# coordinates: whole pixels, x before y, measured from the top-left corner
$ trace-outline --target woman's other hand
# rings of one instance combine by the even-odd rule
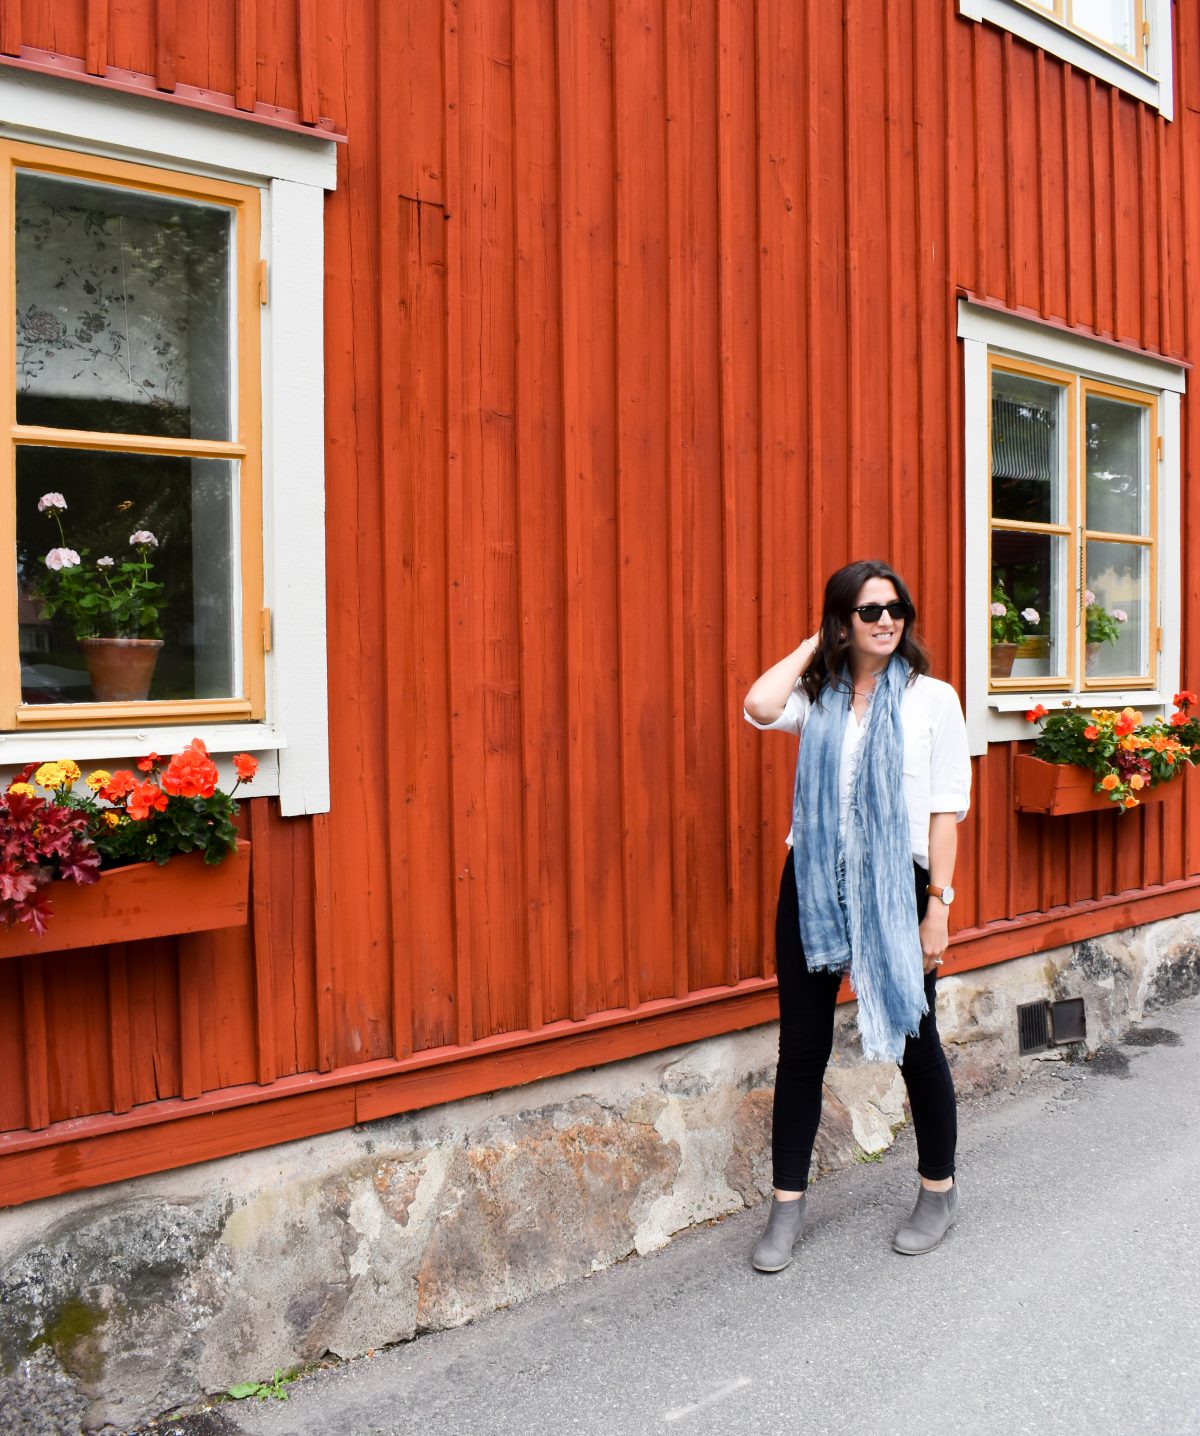
[[[948,931],[949,915],[948,909],[938,900],[931,899],[925,918],[920,922],[919,931],[923,960],[924,973],[929,973],[940,964],[948,947],[949,935]]]

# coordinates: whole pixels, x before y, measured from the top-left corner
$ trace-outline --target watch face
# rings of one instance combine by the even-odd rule
[[[955,896],[955,889],[951,886],[945,886],[942,891],[942,900],[946,905],[950,905],[953,901]]]

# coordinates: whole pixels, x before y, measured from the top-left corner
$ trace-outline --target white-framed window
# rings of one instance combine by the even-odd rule
[[[963,345],[964,387],[967,720],[972,752],[984,752],[988,743],[1026,737],[1025,711],[1036,703],[1150,709],[1166,704],[1179,686],[1179,612],[1180,401],[1186,378],[1180,365],[964,299],[959,302],[958,333]]]
[[[1169,119],[1173,117],[1172,0],[958,0],[961,16],[996,25],[1157,108]]]
[[[248,750],[261,758],[254,794],[279,796],[284,814],[324,811],[329,796],[324,562],[323,197],[336,183],[336,145],[327,137],[282,132],[42,75],[0,70],[0,159],[3,163],[0,251],[10,303],[9,337],[0,348],[5,422],[0,548],[12,556],[0,581],[0,772],[59,756],[109,764],[175,749],[199,733],[215,757]],[[108,581],[120,564],[137,555],[154,561],[137,635],[142,646],[160,644],[150,690],[104,689],[86,640],[88,583]],[[66,591],[44,552],[54,547],[82,560],[70,603],[45,603]],[[121,547],[126,519],[159,544]]]

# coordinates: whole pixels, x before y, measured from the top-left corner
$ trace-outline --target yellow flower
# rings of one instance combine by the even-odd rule
[[[63,773],[65,782],[72,784],[78,781],[81,775],[81,771],[78,765],[72,760],[61,760],[59,765]]]
[[[111,773],[106,770],[101,769],[97,769],[88,776],[86,780],[86,786],[94,792],[98,792],[103,787],[111,780]]]
[[[30,784],[23,782],[15,782],[8,787],[8,792],[30,797],[36,796],[35,790]]]
[[[105,821],[109,827],[115,827],[120,824],[121,819],[120,814],[113,809],[109,809],[104,812],[103,816]]]
[[[1136,790],[1140,790],[1145,785],[1145,778],[1140,774],[1132,774],[1129,780],[1130,786]]]
[[[37,785],[48,790],[53,790],[63,785],[65,778],[62,764],[58,762],[48,762],[41,765],[34,774],[34,780]]]

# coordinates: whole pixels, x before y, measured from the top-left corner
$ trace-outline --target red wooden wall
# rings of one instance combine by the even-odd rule
[[[322,0],[6,2],[0,10],[0,48],[26,56],[53,50],[215,91],[344,130],[339,189],[327,201],[328,547],[333,807],[327,818],[282,821],[262,799],[248,806],[255,848],[253,921],[245,931],[0,965],[0,1201],[24,1199],[331,1128],[768,1019],[772,1014],[770,919],[782,860],[793,746],[742,723],[739,699],[755,674],[811,630],[825,574],[848,557],[883,553],[911,578],[940,674],[963,687],[963,469],[956,297],[963,292],[1185,360],[1193,356],[1200,297],[1183,257],[1200,234],[1200,19],[1179,6],[1175,122],[998,32],[959,19],[947,0],[844,0],[832,9],[785,0]],[[1193,907],[1200,876],[1200,784],[1145,812],[1043,820],[1012,812],[1009,744],[976,761],[976,805],[962,832],[957,966],[979,965]],[[1197,678],[1197,434],[1185,399],[1184,672]]]

